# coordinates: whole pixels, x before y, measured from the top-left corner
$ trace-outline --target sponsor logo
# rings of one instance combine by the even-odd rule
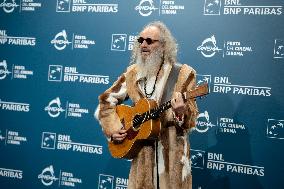
[[[243,124],[242,124],[235,122],[233,118],[222,117],[218,119],[217,118],[218,131],[220,133],[224,133],[237,134],[239,130],[240,131],[247,129],[245,128],[247,127]]]
[[[211,83],[211,75],[203,75],[197,74],[197,85],[200,85],[204,83],[208,83],[208,86],[210,86]],[[209,94],[210,92],[210,87],[208,88]]]
[[[74,173],[70,172],[67,172],[63,170],[58,171],[60,172],[58,177],[54,176],[56,175],[52,164],[42,170],[42,171],[38,176],[38,180],[39,178],[43,185],[47,186],[51,186],[53,183],[58,181],[59,182],[58,185],[60,186],[73,187],[77,187],[79,183],[80,184],[82,183],[82,179],[80,178],[74,177]]]
[[[4,140],[5,140],[6,137],[5,136],[0,129],[0,142]]]
[[[205,161],[204,159],[205,155],[205,151],[191,149],[191,166],[194,168],[204,169],[204,165]]]
[[[6,30],[0,30],[0,45],[4,45],[21,46],[35,46],[36,44],[36,38],[34,37],[21,37],[9,36],[6,34]]]
[[[62,80],[65,82],[75,82],[91,84],[109,84],[109,76],[99,75],[95,75],[78,73],[77,68],[78,67],[64,67],[64,74],[63,74],[62,74],[63,67],[62,65],[49,65],[48,77],[48,81],[52,81],[61,82]],[[63,75],[63,77],[62,79],[62,75]]]
[[[225,157],[224,154],[220,153],[210,152],[200,151],[202,150],[191,149],[191,157],[192,167],[194,168],[203,169],[207,169],[220,172],[226,172],[236,174],[244,175],[261,176],[265,176],[265,169],[263,166],[259,166],[244,164],[239,163],[235,162],[231,162],[225,161]]]
[[[221,7],[221,0],[205,0],[204,7],[204,15],[220,15]]]
[[[229,81],[229,77],[214,77],[214,84],[213,89],[212,91],[216,93],[221,93],[228,94],[230,93],[235,95],[239,95],[258,96],[263,96],[267,97],[271,96],[271,88],[269,87],[250,86],[244,85],[239,85],[233,84]]]
[[[244,56],[253,51],[253,50],[252,46],[247,45],[243,45],[244,42],[233,40],[224,41],[223,48],[223,49],[218,47],[217,45],[217,41],[214,35],[213,34],[210,38],[206,38],[202,43],[201,45],[197,47],[197,51],[200,51],[203,56],[207,58],[211,58],[212,57],[217,53],[219,53],[221,50],[223,53],[223,58],[226,56],[237,56],[241,57]]]
[[[12,13],[15,9],[16,8],[19,6],[15,1],[16,0],[5,0],[0,4],[0,8],[2,7],[4,11],[4,12],[8,13]]]
[[[21,11],[35,11],[35,10],[40,8],[42,7],[42,3],[37,2],[34,0],[22,0],[21,3],[22,1],[21,6]]]
[[[85,108],[81,108],[81,105],[77,103],[69,102],[67,100],[66,105],[66,110],[64,110],[61,106],[61,102],[59,97],[56,97],[56,98],[50,101],[48,105],[49,106],[46,106],[44,110],[48,112],[49,116],[53,118],[59,117],[60,113],[66,111],[65,118],[70,117],[74,117],[79,118],[83,117],[84,114],[89,114],[89,110]]]
[[[3,101],[0,98],[0,110],[14,111],[19,112],[29,112],[30,110],[30,104],[24,103],[15,102],[11,102]]]
[[[209,121],[210,117],[208,111],[204,110],[206,111],[199,113],[198,117],[197,115],[197,120],[196,125],[194,129],[195,130],[200,133],[204,133],[208,131],[210,127],[211,128],[217,126],[213,124]]]
[[[31,70],[27,70],[25,66],[21,65],[12,65],[12,72],[9,71],[7,67],[7,62],[6,60],[2,60],[4,61],[0,62],[0,80],[3,79],[5,79],[8,74],[12,73],[11,75],[11,79],[29,79],[27,78],[33,75],[33,71]]]
[[[4,61],[0,62],[0,80],[5,79],[7,75],[11,73],[8,69],[7,67],[7,63],[6,60],[2,60]]]
[[[126,41],[127,35],[125,34],[112,34],[112,41],[111,50],[116,51],[125,51],[126,47]]]
[[[21,170],[10,169],[4,168],[0,168],[0,177],[6,177],[16,179],[20,179],[20,181],[23,177],[23,171]]]
[[[284,139],[284,120],[268,119],[267,128],[267,137],[270,138],[280,139]]]
[[[61,50],[65,49],[67,45],[71,44],[73,42],[69,42],[67,38],[67,34],[65,30],[62,30],[62,32],[57,33],[54,38],[54,39],[51,40],[51,45],[52,43],[57,50]]]
[[[41,148],[50,149],[55,149],[56,145],[55,146],[56,142],[56,133],[44,132],[43,131],[42,136]]]
[[[72,34],[72,41],[68,41],[67,31],[63,30],[62,31],[56,34],[54,38],[55,39],[52,39],[50,43],[58,50],[63,50],[70,44],[72,49],[88,49],[90,46],[95,45],[96,42],[93,40],[88,39],[87,36],[79,34]]]
[[[54,169],[52,165],[50,165],[50,166],[43,169],[41,173],[41,174],[38,175],[38,179],[40,179],[43,185],[48,186],[52,185],[53,183],[54,182],[58,180],[58,178],[56,178],[54,174],[55,174]]]
[[[118,4],[97,4],[92,2],[95,0],[72,0],[74,1],[68,0],[57,0],[56,8],[56,12],[61,12],[65,13],[70,12],[74,12],[95,13],[117,13],[118,11]]]
[[[42,4],[37,2],[34,1],[36,0],[21,0],[20,3],[21,4],[17,4],[15,0],[5,0],[1,3],[0,4],[0,8],[2,7],[4,11],[4,12],[8,13],[12,13],[18,7],[20,7],[19,12],[26,11],[30,11],[28,12],[34,11],[38,8],[40,8]]]
[[[48,132],[44,132],[43,131],[42,136],[41,148],[46,149],[56,150],[67,151],[78,152],[92,154],[102,155],[103,153],[103,148],[101,145],[87,144],[83,143],[75,142],[72,140],[70,135],[63,134],[59,134]]]
[[[70,12],[71,0],[57,0],[56,11],[57,12]]]
[[[114,180],[114,176],[101,174],[100,173],[99,178],[98,189],[113,189]]]
[[[157,12],[158,12],[159,15],[175,15],[185,10],[185,6],[180,4],[176,4],[176,2],[171,0],[161,0],[155,4],[153,0],[140,0],[139,4],[136,7],[135,5],[135,9],[141,16],[146,17],[152,15],[152,13]],[[159,4],[158,7],[154,6],[158,4]]]
[[[237,163],[233,162],[229,162],[225,161],[225,158],[223,154],[221,153],[219,153],[207,152],[207,161],[206,168],[212,170],[219,171],[223,171],[231,173],[239,174],[244,175],[263,176],[264,176],[264,167],[260,166],[250,165]]]
[[[241,95],[254,96],[263,96],[268,97],[272,95],[271,91],[272,89],[271,87],[257,86],[244,85],[234,84],[230,81],[230,77],[224,76],[217,76],[213,77],[210,75],[197,75],[197,82],[198,84],[204,82],[204,81],[208,81],[209,87],[211,92],[225,94]]]
[[[274,48],[274,55],[273,57],[277,59],[281,59],[284,58],[284,40],[282,39],[275,39]]]
[[[1,129],[0,131],[0,142],[3,141],[4,141],[5,145],[9,145],[7,144],[14,145],[22,145],[22,144],[27,142],[27,138],[25,136],[21,136],[17,131],[6,130],[5,135],[3,134],[5,133],[1,134]]]
[[[60,113],[65,111],[61,106],[61,102],[59,98],[59,97],[56,98],[50,101],[47,107],[46,106],[44,110],[48,112],[49,116],[53,118],[57,117],[61,114]]]
[[[207,58],[212,57],[216,54],[216,52],[222,51],[223,50],[218,48],[220,47],[217,47],[217,43],[214,35],[211,36],[211,37],[204,40],[201,45],[197,47],[197,50],[200,51],[203,56]]]
[[[111,175],[101,174],[99,174],[99,178],[98,189],[127,189],[128,183],[128,179],[126,178],[115,177]]]
[[[256,16],[254,15],[263,16],[273,15],[277,16],[282,15],[282,11],[283,7],[282,5],[246,5],[241,2],[245,2],[246,1],[238,0],[224,0],[223,3],[223,7],[222,5],[222,1],[220,0],[205,0],[204,7],[204,15],[237,15]]]
[[[152,14],[153,12],[154,11],[159,9],[155,7],[153,3],[153,0],[141,0],[138,6],[135,7],[135,10],[139,12],[140,15],[146,17],[144,16],[148,16]]]
[[[61,82],[62,80],[62,72],[63,66],[61,65],[49,65],[48,77],[48,81],[52,81]]]
[[[112,34],[111,50],[114,51],[120,51],[133,50],[133,46],[135,41],[137,38],[138,37],[134,35],[120,34]]]

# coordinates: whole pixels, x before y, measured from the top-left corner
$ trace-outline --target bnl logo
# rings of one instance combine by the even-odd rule
[[[56,133],[44,132],[42,134],[42,139],[41,148],[50,149],[55,149],[56,135]]]
[[[70,12],[70,10],[71,0],[57,0],[56,11],[57,12]]]
[[[220,15],[221,7],[221,0],[205,0],[204,7],[204,15]]]
[[[126,44],[127,34],[112,34],[111,50],[114,51],[125,51],[126,49]]]
[[[284,139],[284,120],[278,120],[272,119],[268,119],[267,128],[267,137],[269,138]]]
[[[49,65],[48,77],[48,81],[54,81],[61,82],[62,80],[62,69],[63,69],[62,65]]]
[[[284,40],[282,39],[275,39],[274,50],[274,58],[284,58]]]
[[[115,176],[108,175],[100,174],[99,177],[98,189],[113,189],[114,177]]]
[[[191,161],[191,166],[194,168],[204,169],[204,163],[205,151],[191,149],[191,159],[190,157]]]
[[[203,84],[204,83],[208,83],[208,87],[209,85],[210,86],[211,81],[211,75],[205,75],[197,74],[197,78],[196,85],[198,85],[198,86]],[[210,93],[210,87],[208,88],[208,92]]]

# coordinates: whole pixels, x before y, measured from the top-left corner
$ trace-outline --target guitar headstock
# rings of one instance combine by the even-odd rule
[[[203,83],[205,84],[202,84],[198,86],[194,89],[190,91],[184,93],[185,97],[185,99],[188,99],[200,97],[207,95],[209,92],[208,87],[208,83]]]

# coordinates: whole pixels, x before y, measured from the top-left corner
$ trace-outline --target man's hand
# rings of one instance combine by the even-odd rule
[[[111,135],[112,140],[115,141],[120,142],[124,140],[127,134],[126,132],[128,131],[124,129],[120,129],[120,130],[116,132]]]
[[[186,105],[182,97],[182,94],[179,92],[175,92],[172,100],[171,101],[172,108],[173,112],[177,115],[183,115],[186,109]]]

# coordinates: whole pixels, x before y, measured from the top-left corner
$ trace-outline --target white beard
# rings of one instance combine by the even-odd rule
[[[154,51],[147,57],[144,60],[141,54],[141,52],[139,52],[137,58],[136,63],[138,67],[138,71],[141,76],[146,78],[148,79],[156,75],[159,69],[162,62],[162,48],[159,48]]]

